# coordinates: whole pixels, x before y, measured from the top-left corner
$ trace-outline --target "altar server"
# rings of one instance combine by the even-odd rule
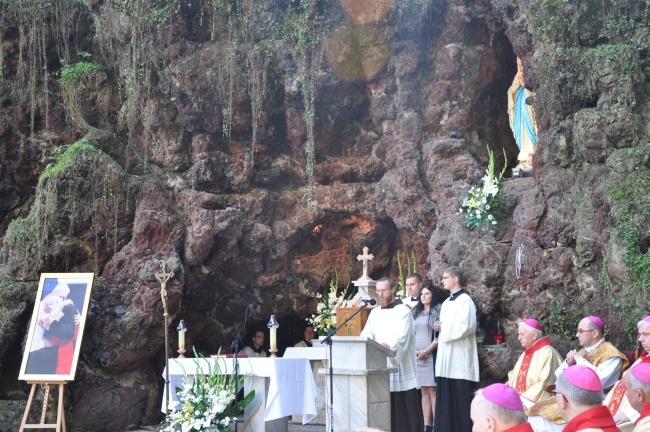
[[[460,269],[452,266],[443,273],[442,284],[444,289],[450,292],[450,297],[443,302],[440,315],[440,321],[434,324],[434,329],[439,332],[435,374],[437,385],[437,392],[434,427],[436,432],[472,432],[472,422],[470,416],[470,405],[473,397],[473,393],[479,380],[479,373],[478,352],[475,333],[477,325],[475,304],[467,292],[461,288],[462,276]]]

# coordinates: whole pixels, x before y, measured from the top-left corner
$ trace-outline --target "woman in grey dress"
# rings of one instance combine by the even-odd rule
[[[426,283],[421,286],[421,290],[418,302],[415,306],[412,311],[415,323],[415,332],[417,367],[418,382],[421,388],[422,398],[422,409],[424,420],[424,432],[431,432],[433,422],[436,397],[436,386],[434,372],[434,365],[435,351],[437,347],[437,342],[433,336],[433,324],[439,319],[441,304],[434,289],[430,284]]]

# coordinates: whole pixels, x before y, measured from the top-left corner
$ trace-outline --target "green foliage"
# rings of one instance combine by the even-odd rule
[[[283,38],[293,43],[294,50],[300,52],[308,52],[314,50],[318,45],[324,35],[324,27],[327,23],[324,15],[317,8],[318,3],[314,0],[300,0],[289,4],[285,12],[281,26]]]
[[[649,22],[647,14],[633,14],[629,12],[642,6],[637,0],[614,0],[574,2],[562,0],[545,0],[533,13],[533,35],[539,43],[549,48],[540,51],[539,68],[537,75],[541,79],[538,92],[546,97],[539,98],[540,116],[545,117],[564,117],[594,102],[602,90],[601,73],[606,77],[608,90],[618,96],[619,101],[632,105],[636,103],[635,87],[641,83],[641,67],[640,54],[650,47],[650,39],[647,32]]]
[[[650,169],[638,166],[633,175],[623,177],[619,183],[608,192],[608,196],[612,198],[615,204],[612,208],[612,213],[619,223],[612,232],[612,239],[621,239],[625,249],[624,259],[629,272],[632,284],[631,288],[634,294],[641,295],[647,294],[650,290],[650,250],[642,250],[642,240],[648,241],[647,230],[645,230],[645,238],[641,237],[643,227],[638,225],[637,221],[650,218],[650,175]],[[634,151],[639,153],[640,149],[630,149],[630,155],[635,156]]]
[[[646,247],[650,239],[645,221],[650,220],[650,169],[638,162],[631,174],[622,176],[613,183],[607,193],[608,197],[612,200],[611,213],[615,220],[614,228],[611,230],[610,243],[623,246],[623,262],[625,266],[627,279],[624,286],[615,286],[607,274],[607,267],[610,260],[609,254],[605,259],[599,280],[607,290],[612,304],[612,313],[622,318],[622,325],[630,346],[635,346],[636,323],[640,317],[647,314],[647,300],[650,293],[650,250]],[[639,161],[643,155],[644,150],[640,148],[626,149],[627,156],[633,161]],[[622,291],[626,295],[619,295]]]
[[[105,69],[101,66],[91,62],[82,61],[74,64],[64,64],[60,71],[60,82],[67,90],[74,90],[74,88],[77,84],[80,76],[90,72],[97,72]],[[65,63],[63,60],[62,58],[62,62]]]
[[[305,147],[306,163],[306,172],[310,193],[309,200],[311,200],[311,190],[313,186],[313,180],[315,157],[314,124],[316,115],[315,106],[316,91],[314,83],[315,77],[320,65],[320,52],[318,47],[331,23],[319,9],[318,0],[300,0],[288,4],[281,23],[275,23],[274,29],[277,33],[274,38],[285,40],[299,68],[298,75],[304,108],[304,118],[307,129],[307,138]]]
[[[55,176],[65,168],[73,158],[73,156],[82,152],[98,152],[99,150],[95,147],[93,145],[89,137],[85,137],[66,148],[64,147],[60,149],[58,153],[50,157],[51,161],[47,166],[39,178],[39,185],[49,178]]]
[[[35,237],[35,229],[36,229],[33,219],[20,217],[11,222],[8,228],[8,232],[12,235],[16,245],[21,247],[24,249],[28,249]]]
[[[570,340],[572,340],[575,336],[577,324],[585,315],[581,308],[584,303],[575,301],[575,298],[571,298],[567,294],[561,293],[551,298],[548,304],[548,324],[546,325],[550,333],[561,335]]]
[[[12,284],[13,284],[13,280],[8,276],[10,275],[5,275],[3,279],[0,280],[0,290],[2,290],[8,286]]]
[[[407,294],[405,284],[405,279],[407,275],[417,273],[417,263],[414,250],[412,250],[410,255],[406,254],[406,262],[403,265],[399,249],[397,252],[398,279],[397,283],[396,296],[398,298],[406,298]],[[404,273],[404,267],[407,270]]]
[[[121,2],[117,3],[118,7],[135,19],[148,24],[154,29],[159,29],[170,21],[172,7],[175,1],[161,0],[150,0],[146,1],[142,0],[124,0]]]

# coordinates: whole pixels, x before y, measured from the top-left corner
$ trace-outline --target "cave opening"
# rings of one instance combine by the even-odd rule
[[[514,168],[517,164],[517,158],[519,151],[511,126],[508,102],[508,92],[517,74],[517,57],[504,29],[493,34],[490,41],[484,41],[485,47],[491,51],[491,58],[486,61],[490,68],[483,71],[484,86],[476,93],[469,112],[468,121],[468,132],[465,137],[466,141],[470,144],[470,150],[477,159],[487,163],[486,144],[494,151],[497,167],[503,166],[503,156],[500,146],[505,149],[508,168]],[[534,104],[534,97],[529,102]]]

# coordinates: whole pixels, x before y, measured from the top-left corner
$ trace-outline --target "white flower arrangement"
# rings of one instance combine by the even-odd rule
[[[200,362],[196,360],[196,372],[192,380],[185,373],[183,390],[177,388],[178,405],[172,409],[165,421],[164,432],[233,432],[229,425],[237,420],[235,415],[250,403],[255,396],[255,392],[251,391],[239,402],[235,403],[236,392],[243,384],[245,376],[240,376],[236,384],[233,377],[222,374],[218,364],[218,359],[214,364],[214,368],[209,364],[207,373],[203,372]],[[197,355],[202,360],[202,356]]]
[[[506,164],[497,178],[494,173],[494,154],[488,147],[489,163],[486,175],[482,178],[483,187],[471,187],[466,198],[459,202],[460,208],[458,212],[465,215],[465,225],[471,229],[488,225],[497,225],[497,219],[503,212],[500,206],[503,197],[503,193],[501,189],[502,183],[502,178],[507,166]],[[504,148],[504,161],[507,160]]]
[[[319,335],[323,336],[327,335],[336,329],[336,309],[348,306],[349,292],[348,294],[349,282],[339,296],[338,291],[338,283],[339,279],[337,270],[335,273],[335,278],[330,280],[329,287],[322,293],[316,294],[317,305],[315,313],[307,320],[317,331]]]

